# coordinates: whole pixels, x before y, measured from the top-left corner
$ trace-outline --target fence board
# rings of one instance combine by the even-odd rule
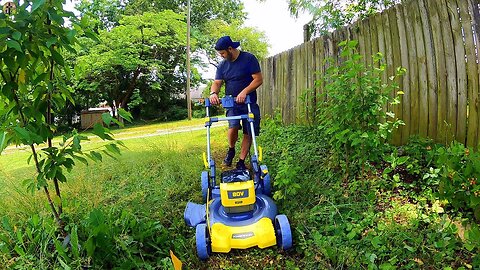
[[[399,97],[402,104],[402,116],[400,119],[404,120],[405,125],[400,127],[402,135],[402,144],[406,143],[409,135],[410,115],[409,105],[410,103],[409,73],[409,72],[406,72],[402,77],[402,79],[399,85],[400,90],[405,93]],[[401,66],[407,69],[409,65],[408,60],[408,47],[406,38],[405,21],[403,10],[402,6],[398,5],[396,9],[397,25],[399,33],[400,47],[400,52]]]
[[[462,35],[456,34],[457,33],[462,33],[456,0],[447,0],[448,11],[452,28],[453,38],[454,42],[455,60],[457,72],[456,76],[457,98],[458,104],[457,102],[456,136],[456,140],[462,143],[465,143],[466,136],[467,110],[467,100],[466,77],[466,73],[465,52]]]
[[[368,18],[361,21],[361,23],[363,32],[362,34],[365,38],[365,45],[364,43],[365,49],[365,58],[367,66],[370,65],[372,65],[373,61],[372,60],[372,47],[370,35],[369,19]]]
[[[414,15],[412,11],[412,3],[407,4],[403,6],[404,9],[406,30],[407,36],[406,35],[409,52],[409,63],[408,72],[410,76],[410,113],[411,117],[410,126],[410,134],[419,134],[419,113],[418,104],[419,100],[418,81],[417,55],[414,28]]]
[[[434,68],[436,82],[435,84],[437,88],[437,118],[436,122],[437,126],[436,131],[437,132],[435,137],[437,141],[445,141],[446,129],[445,123],[447,120],[447,96],[446,73],[446,67],[442,31],[442,27],[440,19],[438,3],[437,0],[427,0],[428,11],[430,15],[431,31],[435,66],[433,67],[429,65],[430,68]]]
[[[476,0],[468,0],[469,6],[470,11],[472,12],[471,15],[473,19],[473,24],[472,24],[474,35],[475,47],[476,45],[477,52],[480,51],[480,16],[479,3],[480,1]],[[477,133],[477,142],[475,145],[476,148],[480,143],[480,106],[477,101],[476,106],[477,104],[477,110],[479,113],[479,119]],[[480,66],[479,68],[478,64],[480,61],[480,55],[477,54],[477,69],[479,77],[479,84],[480,82]],[[478,94],[480,100],[480,88]]]
[[[395,7],[387,11],[387,15],[388,14],[391,33],[391,45],[393,57],[392,68],[392,75],[396,75],[396,69],[401,66],[400,47],[400,41],[398,25],[396,19],[396,7]],[[402,130],[398,129],[394,131],[392,139],[392,143],[400,145],[402,141]],[[395,117],[401,119],[403,118],[402,103],[391,106],[392,110],[395,114]],[[402,81],[399,76],[394,82],[399,86]],[[398,90],[394,89],[391,94],[394,98]]]
[[[419,134],[424,137],[427,137],[428,133],[428,102],[427,79],[427,70],[426,63],[425,44],[423,34],[423,30],[420,12],[419,2],[415,2],[414,7],[414,26],[416,45],[417,53],[418,83],[419,103],[418,101],[419,119],[418,123],[419,127]]]
[[[477,58],[475,52],[475,44],[473,26],[474,19],[473,12],[467,1],[457,1],[460,11],[460,16],[462,20],[462,28],[465,34],[465,45],[467,64],[467,73],[468,97],[467,95],[468,110],[467,145],[472,145],[477,149],[478,141],[477,133],[478,125],[478,99],[479,85],[477,65]]]
[[[435,58],[433,50],[433,44],[431,32],[431,26],[426,5],[425,0],[419,0],[420,15],[421,19],[424,37],[425,51],[425,55],[427,79],[426,83],[427,83],[426,91],[427,93],[428,109],[427,130],[427,134],[429,138],[436,139],[437,119],[437,90],[435,66]]]
[[[371,17],[369,21],[370,35],[371,42],[372,48],[371,47],[372,55],[377,55],[377,54],[379,51],[379,49],[378,34],[376,20],[377,14],[375,14],[375,15]],[[378,63],[374,66],[378,67],[379,66]]]
[[[446,140],[454,139],[456,131],[457,109],[456,75],[455,58],[455,53],[454,49],[452,27],[451,29],[450,19],[445,0],[440,0],[439,7],[440,20],[442,24],[442,34],[444,45],[444,49],[443,53],[445,54],[446,69],[447,95],[447,119],[445,124],[446,126]]]

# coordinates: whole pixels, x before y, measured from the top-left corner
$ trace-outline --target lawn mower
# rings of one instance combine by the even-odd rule
[[[289,221],[285,215],[277,215],[277,207],[271,197],[271,179],[266,165],[260,165],[262,158],[262,152],[257,147],[254,128],[254,115],[251,110],[251,103],[248,95],[246,101],[248,109],[248,114],[239,116],[221,117],[209,117],[210,101],[205,99],[206,114],[207,144],[207,152],[203,155],[206,170],[201,173],[201,185],[203,204],[188,202],[184,214],[184,218],[187,225],[196,229],[196,248],[198,257],[203,260],[208,259],[212,252],[221,253],[227,253],[234,249],[245,249],[257,246],[263,248],[277,245],[281,249],[286,250],[292,247],[292,235]],[[243,170],[234,169],[222,172],[218,185],[216,179],[216,166],[211,154],[210,137],[210,128],[214,122],[242,119],[247,120],[252,136],[252,143],[254,151],[250,158],[251,169]],[[222,106],[227,109],[234,107],[234,97],[228,96],[222,99]]]

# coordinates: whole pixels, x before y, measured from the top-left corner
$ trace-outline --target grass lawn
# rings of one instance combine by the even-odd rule
[[[68,224],[85,224],[94,209],[100,209],[106,213],[121,212],[121,218],[108,226],[124,227],[126,222],[142,231],[150,229],[141,226],[161,226],[166,233],[156,248],[161,249],[162,256],[167,257],[170,249],[181,259],[186,269],[349,269],[355,268],[394,269],[397,264],[403,269],[437,269],[441,266],[468,266],[470,253],[462,249],[455,225],[428,201],[419,196],[412,200],[409,195],[391,191],[372,179],[348,183],[320,178],[318,163],[323,157],[317,150],[309,148],[294,150],[310,158],[301,157],[291,160],[292,164],[281,163],[280,156],[266,149],[268,165],[273,174],[280,166],[295,168],[295,165],[309,160],[315,162],[295,178],[302,188],[297,195],[289,195],[278,201],[279,213],[288,214],[294,236],[294,248],[287,252],[280,251],[275,247],[264,249],[235,250],[227,254],[215,254],[206,262],[198,261],[195,249],[195,230],[184,225],[183,212],[188,201],[201,203],[200,174],[203,169],[202,154],[205,150],[206,139],[201,120],[131,127],[114,131],[115,136],[123,139],[126,146],[117,160],[105,156],[102,163],[90,162],[89,166],[79,163],[67,176],[68,182],[61,185],[64,207]],[[24,179],[35,176],[33,167],[25,163],[29,153],[23,149],[10,149],[0,156],[0,215],[14,221],[26,220],[36,215],[50,218],[50,210],[43,192],[28,193],[22,183]],[[225,125],[212,129],[212,149],[216,160],[219,164],[225,152],[227,143]],[[135,253],[139,240],[133,239],[125,232],[121,231],[115,239],[115,248]],[[259,143],[269,145],[273,149],[275,135],[267,133],[267,137],[260,137]],[[84,144],[84,149],[100,148],[103,143],[97,139]],[[291,140],[294,145],[308,134],[300,130]],[[7,265],[13,259],[0,255],[0,264]],[[105,265],[93,265],[94,269],[110,268]],[[35,268],[43,269],[37,264],[32,264]],[[149,258],[154,261],[163,258]]]

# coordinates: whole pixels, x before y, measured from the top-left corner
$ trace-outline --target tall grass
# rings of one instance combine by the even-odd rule
[[[162,256],[167,256],[165,250],[177,248],[183,250],[179,256],[187,250],[194,256],[191,239],[181,235],[186,229],[183,220],[183,212],[188,200],[200,202],[201,196],[199,178],[203,166],[202,155],[206,146],[205,129],[189,131],[188,130],[199,126],[197,121],[189,124],[184,121],[179,124],[176,133],[167,133],[175,124],[131,128],[116,132],[117,137],[123,137],[126,148],[122,149],[122,154],[115,159],[104,155],[103,162],[90,162],[88,166],[79,162],[67,177],[68,181],[61,186],[64,207],[67,223],[76,224],[81,227],[95,209],[99,209],[116,220],[113,225],[123,220],[149,222],[153,222],[168,231],[168,240],[163,247],[157,247]],[[26,163],[29,153],[24,150],[17,150],[0,156],[0,215],[12,221],[28,221],[32,216],[50,217],[50,212],[44,194],[40,190],[31,195],[22,184],[23,179],[35,176],[34,167]],[[212,145],[215,154],[223,153],[226,147],[226,128],[222,126],[212,129]],[[85,150],[101,147],[103,142],[93,141],[84,145]],[[96,267],[118,267],[118,265],[105,265],[97,263]],[[127,246],[127,253],[131,252],[126,244],[118,244],[123,250],[123,245]],[[189,232],[185,232],[185,236],[192,236]],[[134,215],[133,220],[126,217]],[[121,236],[115,236],[118,242]],[[84,235],[85,242],[89,235]],[[128,228],[137,227],[130,224]],[[152,263],[157,268],[159,264]]]

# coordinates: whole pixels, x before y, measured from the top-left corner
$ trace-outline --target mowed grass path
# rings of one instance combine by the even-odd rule
[[[200,174],[203,169],[202,154],[205,150],[206,144],[205,128],[203,128],[203,120],[194,120],[163,124],[158,124],[114,130],[115,137],[122,138],[127,148],[122,149],[122,154],[116,160],[104,155],[103,162],[90,162],[88,167],[78,161],[72,172],[67,174],[68,182],[61,185],[65,212],[72,218],[71,222],[81,222],[93,209],[113,207],[130,210],[140,216],[159,221],[166,227],[171,229],[172,236],[176,234],[184,240],[176,252],[178,256],[194,269],[203,264],[196,259],[194,238],[195,232],[184,225],[183,212],[188,201],[201,202],[200,181]],[[0,216],[9,216],[13,220],[24,220],[35,214],[50,216],[50,209],[43,191],[37,191],[33,194],[28,193],[22,183],[24,179],[35,177],[34,166],[25,162],[30,154],[26,149],[10,149],[0,156]],[[220,125],[212,129],[212,149],[215,156],[223,156],[227,144],[226,133],[227,129],[225,125]],[[96,138],[82,145],[84,150],[99,148],[105,143]],[[53,195],[53,184],[49,184]],[[217,157],[217,163],[222,162]],[[229,265],[236,265],[233,261]]]

